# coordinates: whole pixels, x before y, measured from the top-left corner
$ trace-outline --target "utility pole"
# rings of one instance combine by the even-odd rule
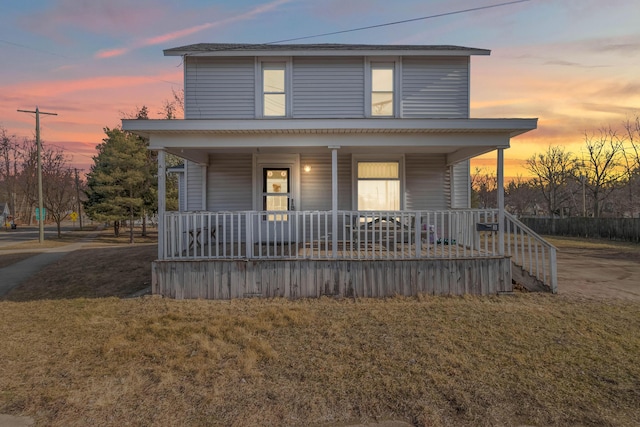
[[[80,195],[79,184],[78,169],[74,168],[75,172],[75,176],[76,192],[77,207],[79,219],[79,230],[82,231],[82,215],[81,208]]]
[[[42,171],[41,146],[40,135],[40,114],[51,115],[57,115],[57,113],[40,112],[37,106],[35,111],[23,110],[16,110],[19,112],[30,113],[36,115],[36,133],[37,155],[37,166],[38,188],[39,219],[39,243],[44,243],[44,217],[43,194]]]

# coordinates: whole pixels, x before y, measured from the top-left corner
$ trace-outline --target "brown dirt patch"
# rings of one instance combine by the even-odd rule
[[[558,249],[558,290],[559,294],[576,295],[593,298],[619,298],[640,301],[640,245],[598,240],[590,240],[570,238],[547,237]]]

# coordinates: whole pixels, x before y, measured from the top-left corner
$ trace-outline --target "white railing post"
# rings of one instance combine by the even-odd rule
[[[246,253],[246,257],[250,260],[253,256],[253,219],[251,210],[245,213],[246,223],[245,241]]]
[[[165,219],[164,219],[166,208],[166,165],[165,150],[159,149],[157,157],[158,200],[158,259],[162,260],[165,256]]]
[[[555,247],[551,246],[549,252],[550,274],[550,287],[553,294],[557,293],[557,267],[556,252],[557,252]]]
[[[338,255],[337,249],[338,235],[338,176],[337,153],[337,149],[341,148],[338,146],[330,146],[332,154],[332,258],[336,259]]]
[[[504,219],[505,217],[504,212],[505,208],[504,203],[504,148],[497,148],[497,191],[498,213],[498,252],[502,257],[505,253],[504,248],[504,229],[505,223]]]
[[[421,258],[422,228],[422,224],[421,215],[419,211],[415,212],[414,223],[415,233],[414,237],[415,247],[415,254],[416,258]],[[427,227],[426,234],[428,240],[428,225]]]

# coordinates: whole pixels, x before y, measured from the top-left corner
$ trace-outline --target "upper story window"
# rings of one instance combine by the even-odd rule
[[[285,63],[263,63],[262,70],[263,112],[263,117],[285,117],[287,114],[286,73],[286,67]]]
[[[392,117],[395,115],[394,102],[394,68],[393,64],[371,64],[371,116],[384,117]]]

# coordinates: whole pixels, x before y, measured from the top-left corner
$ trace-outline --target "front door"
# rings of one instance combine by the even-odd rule
[[[297,162],[279,162],[272,161],[265,163],[259,162],[257,166],[256,187],[257,191],[256,210],[262,211],[256,225],[259,232],[260,240],[265,243],[284,244],[295,241],[297,235],[296,231],[297,223],[294,212],[296,208],[296,194],[295,190],[297,175],[296,171]]]

